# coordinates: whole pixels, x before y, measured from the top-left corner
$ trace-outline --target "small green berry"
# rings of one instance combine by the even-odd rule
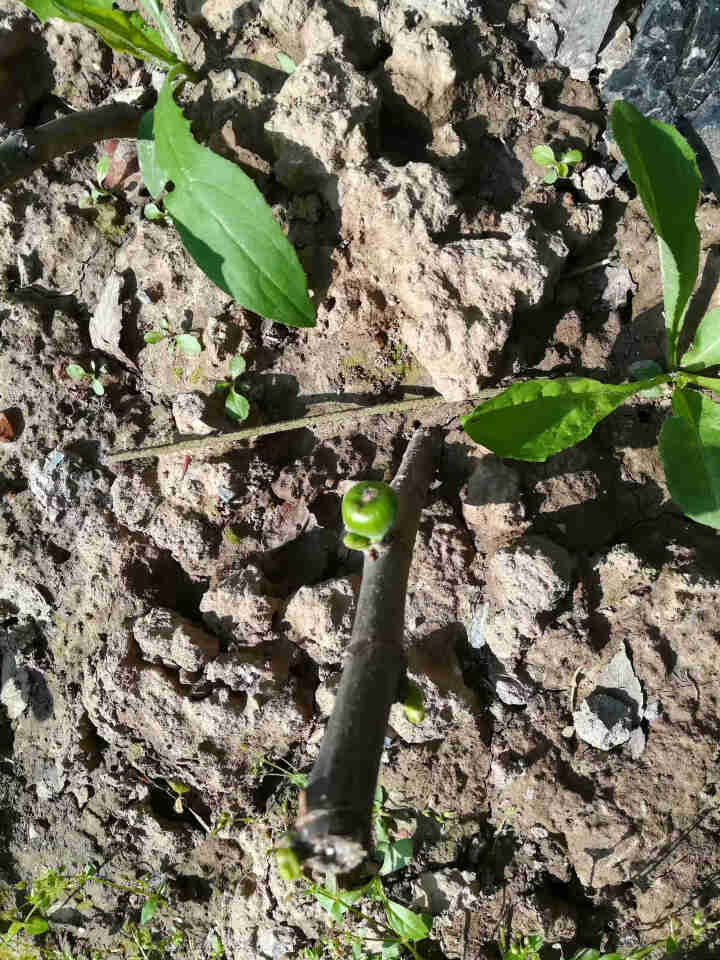
[[[393,528],[397,515],[397,494],[387,483],[373,481],[367,481],[356,484],[344,495],[342,505],[342,515],[345,526],[349,532],[366,538],[373,542],[379,542]]]

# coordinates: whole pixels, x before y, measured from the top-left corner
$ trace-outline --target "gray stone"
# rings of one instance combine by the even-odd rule
[[[218,638],[206,632],[190,621],[170,610],[156,609],[135,621],[133,628],[133,634],[145,658],[151,662],[162,661],[165,665],[193,672],[199,670],[210,660],[217,656],[220,648]]]
[[[612,0],[556,0],[551,15],[563,34],[563,38],[557,51],[556,61],[569,68],[572,79],[586,81],[595,66],[597,54],[609,26],[618,0]]]
[[[31,685],[30,675],[27,669],[18,666],[14,654],[6,653],[3,658],[0,674],[0,702],[4,707],[10,720],[15,720],[23,714],[29,705]]]
[[[196,392],[179,394],[173,399],[172,411],[178,431],[182,434],[189,434],[206,435],[213,432],[213,426],[206,422],[206,398]]]
[[[573,714],[575,730],[578,737],[585,742],[601,750],[607,751],[626,742],[630,739],[632,723],[632,711],[629,706],[612,696],[602,693],[592,693]]]
[[[609,103],[619,98],[627,100],[649,117],[673,124],[681,122],[682,132],[689,137],[692,146],[698,153],[699,164],[707,181],[717,190],[717,168],[720,164],[720,4],[715,0],[650,0],[639,17],[631,58],[625,66],[613,72],[604,87],[603,95]]]
[[[322,664],[336,664],[342,661],[345,649],[351,637],[355,610],[355,596],[349,579],[343,578],[311,586],[301,587],[291,598],[286,609],[284,618],[290,626],[290,636],[293,641],[303,647],[316,662]]]

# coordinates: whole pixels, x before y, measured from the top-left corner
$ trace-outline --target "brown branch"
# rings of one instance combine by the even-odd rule
[[[359,420],[378,415],[416,412],[420,413],[435,406],[459,404],[463,401],[449,400],[440,396],[395,401],[367,406],[351,405],[335,411],[277,423],[247,428],[207,437],[199,437],[181,440],[173,443],[112,453],[104,457],[104,462],[110,464],[138,459],[184,453],[199,456],[205,455],[220,456],[237,443],[276,433],[303,428],[312,428],[326,424],[342,422],[346,420]],[[470,398],[468,403],[489,399],[501,393],[501,388],[486,390],[480,395]]]
[[[45,163],[68,152],[76,151],[106,139],[135,138],[144,109],[124,103],[112,103],[89,111],[75,112],[37,127],[13,131],[0,145],[0,190],[19,180],[26,178]]]
[[[419,428],[413,436],[392,485],[399,495],[397,524],[387,543],[366,552],[362,583],[352,635],[335,704],[319,754],[301,798],[301,814],[296,825],[295,849],[313,870],[347,874],[368,860],[371,850],[371,813],[390,708],[396,699],[404,664],[403,644],[406,588],[419,518],[433,474],[439,443],[439,431]]]

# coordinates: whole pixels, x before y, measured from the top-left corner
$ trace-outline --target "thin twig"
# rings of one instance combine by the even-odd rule
[[[398,517],[388,542],[366,551],[362,582],[351,642],[348,648],[336,702],[317,758],[302,796],[294,843],[299,855],[314,871],[348,873],[363,864],[371,855],[371,813],[390,708],[397,697],[404,663],[403,645],[406,586],[420,514],[433,475],[440,431],[416,430],[392,485],[398,495]]]
[[[458,404],[458,400],[449,400],[441,396],[396,401],[368,406],[351,405],[332,412],[266,425],[242,429],[208,437],[200,437],[182,440],[169,444],[136,449],[109,454],[104,458],[104,462],[109,464],[144,458],[172,455],[179,453],[190,453],[194,456],[208,455],[219,456],[238,443],[271,434],[303,428],[312,428],[349,419],[358,420],[378,415],[405,413],[430,409],[436,406]],[[484,391],[481,395],[469,398],[468,403],[489,399],[501,393],[501,388]]]
[[[140,107],[124,103],[115,102],[89,111],[75,112],[37,127],[13,131],[0,145],[0,190],[30,175],[37,169],[49,161],[66,153],[79,150],[106,139],[135,138],[144,110]]]

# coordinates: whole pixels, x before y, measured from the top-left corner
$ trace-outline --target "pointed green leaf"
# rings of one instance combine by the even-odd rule
[[[200,342],[196,337],[190,334],[180,334],[175,339],[176,345],[181,352],[187,356],[197,356],[201,353],[202,349]]]
[[[237,166],[197,143],[192,136],[189,124],[173,97],[177,81],[172,72],[166,80],[153,111],[152,135],[155,143],[154,159],[167,181],[172,181],[173,189],[164,199],[165,208],[173,218],[189,253],[213,282],[247,308],[268,318],[292,326],[308,327],[315,325],[315,312],[308,295],[305,275],[296,254],[256,186]]]
[[[293,59],[283,52],[276,52],[276,57],[282,70],[289,75],[292,75],[296,69],[296,65]]]
[[[106,154],[103,155],[96,164],[96,176],[98,184],[102,185],[102,182],[107,174],[110,166],[110,157]]]
[[[720,530],[720,406],[697,391],[679,388],[675,390],[672,404],[673,412],[665,421],[660,431],[659,448],[671,497],[687,515],[699,522]]]
[[[383,845],[384,861],[379,872],[381,876],[383,876],[403,868],[411,862],[413,857],[413,841],[409,838],[405,838]]]
[[[391,941],[384,941],[381,950],[381,960],[396,960],[401,957],[402,947],[400,943]]]
[[[156,915],[160,902],[160,898],[156,895],[151,895],[146,900],[142,908],[140,922],[141,925],[147,925]]]
[[[186,793],[190,791],[190,787],[182,782],[168,779],[167,782],[171,789],[179,796],[181,796]]]
[[[143,114],[139,124],[137,138],[137,149],[138,159],[143,181],[154,200],[158,200],[164,191],[168,178],[158,162],[155,142],[153,133],[154,121],[154,109]]]
[[[556,182],[558,178],[558,173],[557,168],[553,167],[548,169],[543,179],[543,182],[550,185]]]
[[[179,58],[182,58],[182,51],[180,43],[176,35],[172,25],[159,0],[139,0],[140,4],[144,9],[148,16],[152,18],[155,22],[166,46],[170,50]]]
[[[339,920],[348,909],[364,896],[365,889],[363,888],[347,891],[327,891],[333,894],[333,897],[327,896],[327,892],[323,892],[323,887],[314,891],[314,896],[320,904],[334,919]]]
[[[149,344],[154,344],[166,339],[167,335],[159,331],[153,331],[147,332],[144,336],[144,341]]]
[[[71,378],[77,380],[84,378],[87,374],[85,370],[80,365],[76,364],[71,364],[67,366],[66,371]]]
[[[631,380],[644,380],[663,374],[662,367],[654,361],[650,360],[640,360],[632,363],[629,369]],[[646,398],[653,399],[660,398],[663,394],[662,386],[656,386],[649,389],[640,391],[639,395]]]
[[[389,925],[400,938],[407,941],[419,941],[428,937],[432,927],[432,917],[416,913],[393,900],[387,900],[384,905],[386,915]]]
[[[7,936],[7,939],[11,939],[17,935],[20,931],[24,929],[24,923],[20,921],[13,921],[8,929],[6,936]]]
[[[720,394],[720,379],[702,376],[695,374],[691,378],[691,382],[711,390],[716,393]]]
[[[547,166],[555,162],[555,157],[554,152],[550,146],[546,145],[539,145],[534,147],[531,155],[533,160],[541,166]]]
[[[680,362],[680,366],[691,371],[699,371],[720,364],[720,308],[716,308],[708,313],[701,321],[692,344],[688,351],[684,354]]]
[[[45,933],[48,929],[48,922],[36,913],[25,921],[24,926],[25,932],[33,936]]]
[[[96,378],[92,378],[91,385],[92,389],[96,395],[100,396],[104,395],[105,392],[103,384]]]
[[[149,59],[158,61],[172,67],[180,64],[180,60],[166,49],[158,32],[145,22],[137,12],[130,13],[112,8],[112,0],[31,0],[28,4],[43,20],[49,17],[58,17],[69,22],[77,22],[95,30],[108,45],[119,52],[125,52],[142,59]]]
[[[236,355],[231,360],[229,365],[230,375],[234,379],[241,375],[246,370],[246,363],[245,358],[241,355]]]
[[[249,414],[249,402],[245,397],[238,393],[231,387],[226,398],[225,405],[225,410],[228,416],[236,422],[240,422],[246,419]]]
[[[582,153],[577,149],[572,149],[562,154],[559,161],[569,164],[574,164],[582,162]]]
[[[567,164],[563,162],[559,162],[556,167],[558,178],[567,178],[569,172],[569,168]]]
[[[647,118],[626,101],[615,101],[611,114],[612,131],[628,166],[628,170],[658,237],[664,293],[665,317],[668,340],[668,356],[673,365],[676,361],[677,342],[687,307],[698,275],[700,238],[695,219],[701,181],[694,152],[684,138],[670,125]]]
[[[607,385],[588,378],[569,377],[558,379],[540,379],[517,384],[483,404],[461,419],[462,426],[473,440],[487,447],[500,456],[533,461],[543,461],[553,454],[579,443],[591,433],[596,424],[632,395],[655,385],[654,379],[621,385]]]

